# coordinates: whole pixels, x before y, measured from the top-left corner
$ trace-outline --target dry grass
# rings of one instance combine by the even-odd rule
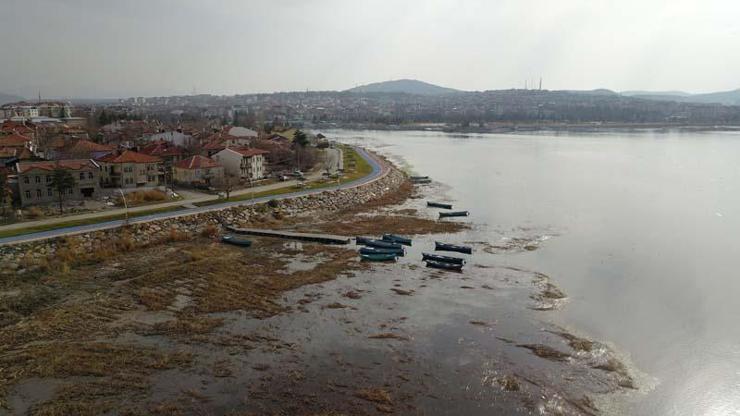
[[[40,218],[44,216],[43,210],[38,207],[34,206],[32,206],[25,210],[25,216],[30,219],[36,219]]]
[[[167,196],[164,192],[157,190],[145,190],[143,191],[138,191],[130,192],[126,194],[126,202],[130,207],[144,204],[154,202],[159,202],[167,200]],[[115,203],[119,206],[124,206],[123,200],[119,195]]]

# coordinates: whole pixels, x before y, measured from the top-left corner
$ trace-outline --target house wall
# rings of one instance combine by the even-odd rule
[[[51,187],[53,172],[41,169],[34,169],[18,175],[19,193],[22,206],[46,204],[58,201],[58,196],[56,190]],[[100,198],[100,173],[99,169],[87,168],[78,170],[69,170],[75,180],[75,185],[65,197],[65,200],[72,200],[95,199]],[[91,195],[87,198],[82,191],[84,189],[90,191]]]
[[[185,169],[174,167],[174,180],[180,183],[185,183],[189,184],[196,183],[203,183],[218,184],[222,182],[224,178],[224,167],[214,167],[202,169]]]
[[[242,174],[242,155],[230,149],[225,149],[213,155],[212,159],[224,167],[224,175],[232,175],[239,178],[246,178],[246,173]]]
[[[159,186],[162,173],[162,163],[109,163],[101,162],[102,170],[102,182],[104,186],[127,188],[150,186]]]

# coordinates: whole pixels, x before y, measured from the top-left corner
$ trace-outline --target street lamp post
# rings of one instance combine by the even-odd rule
[[[125,194],[122,190],[123,189],[118,189],[120,193],[121,194],[125,209],[124,225],[128,225],[129,218],[128,213],[128,208],[126,199]]]

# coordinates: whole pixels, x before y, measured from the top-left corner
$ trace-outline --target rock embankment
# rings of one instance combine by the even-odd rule
[[[4,246],[0,246],[0,275],[18,275],[78,261],[93,260],[107,257],[118,252],[186,238],[199,234],[204,235],[217,232],[221,226],[233,224],[258,223],[263,220],[342,210],[355,207],[383,197],[398,190],[407,179],[404,173],[391,167],[388,173],[378,180],[350,189],[327,191],[312,195],[245,206],[237,206],[178,217],[133,224],[125,227]]]

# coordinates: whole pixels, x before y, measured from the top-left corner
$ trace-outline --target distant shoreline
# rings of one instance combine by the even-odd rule
[[[482,127],[468,127],[456,126],[440,123],[419,123],[399,125],[375,124],[356,124],[352,124],[332,126],[331,129],[361,130],[399,131],[420,131],[467,134],[507,134],[530,133],[592,133],[615,132],[667,132],[671,131],[692,132],[708,132],[713,131],[740,132],[740,125],[708,125],[665,123],[571,123],[567,124],[553,123],[491,123]],[[322,129],[314,127],[317,131]]]

